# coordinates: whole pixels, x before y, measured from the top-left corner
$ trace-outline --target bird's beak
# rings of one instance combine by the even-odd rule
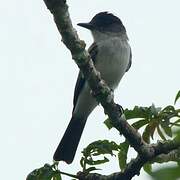
[[[78,23],[77,25],[85,28],[90,30],[94,29],[94,26],[90,23]]]

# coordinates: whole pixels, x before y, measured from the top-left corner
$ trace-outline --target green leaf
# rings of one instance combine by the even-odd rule
[[[53,170],[53,166],[49,165],[50,164],[45,164],[44,166],[38,169],[36,169],[28,175],[26,180],[42,180],[40,179],[45,180],[51,180],[56,173],[57,172]]]
[[[60,172],[55,166],[58,164],[56,163],[52,164],[54,165],[45,164],[43,167],[36,169],[29,174],[26,179],[27,180],[62,180]]]
[[[109,159],[108,158],[104,156],[104,158],[103,159],[95,160],[91,159],[91,158],[86,160],[86,163],[89,165],[98,165],[103,164],[109,162]]]
[[[166,140],[166,139],[161,130],[159,126],[157,126],[157,131],[162,140]]]
[[[152,119],[152,117],[157,116],[161,109],[162,108],[157,107],[157,109],[153,103],[150,107],[144,107],[136,106],[132,109],[134,110],[125,109],[124,112],[125,116],[127,120],[130,119],[139,118],[148,119]]]
[[[104,122],[104,123],[110,131],[111,128],[113,128],[113,126],[109,118],[107,118]]]
[[[132,125],[135,129],[139,129],[145,125],[149,123],[150,122],[146,119],[141,119],[143,120],[140,120],[136,122],[135,121]]]
[[[96,168],[96,167],[90,167],[86,169],[85,173],[89,173],[96,170],[101,170]]]
[[[168,135],[170,137],[172,137],[172,130],[170,126],[169,127],[169,122],[165,121],[162,121],[161,124],[162,129],[163,129],[167,136]]]
[[[175,109],[174,106],[170,105],[166,106],[162,111],[163,112],[171,113],[175,113]]]
[[[53,176],[53,180],[62,180],[61,174],[59,173],[58,173]]]
[[[96,141],[90,144],[83,150],[83,154],[85,153],[87,155],[91,155],[95,156],[103,154],[107,154],[114,155],[113,153],[114,149],[116,152],[119,148],[119,144],[118,146],[114,141],[103,140],[100,140]]]
[[[128,119],[141,118],[147,118],[149,115],[149,108],[147,107],[142,107],[136,106],[132,109],[134,110],[130,110],[126,109],[124,111],[125,116],[128,121]]]
[[[177,101],[180,97],[180,90],[179,90],[175,98],[174,103],[175,105]]]
[[[126,168],[127,164],[127,157],[129,146],[129,144],[127,140],[126,141],[120,144],[120,149],[118,154],[119,166],[122,171]]]
[[[109,162],[109,160],[108,158],[104,156],[104,157],[105,158],[96,160],[92,159],[96,156],[96,157],[100,155],[108,154],[112,156],[115,155],[114,152],[119,150],[119,145],[118,145],[113,141],[103,140],[99,140],[90,144],[82,151],[83,155],[83,156],[80,161],[81,166],[84,168],[86,167],[86,164],[91,165],[95,165],[102,164],[108,162]]]
[[[142,135],[143,139],[146,143],[150,143],[150,132],[151,131],[147,130],[150,129],[148,125],[148,128],[149,129],[146,128]]]
[[[157,126],[157,122],[153,120],[153,121],[150,122],[146,127],[144,131],[142,136],[145,142],[150,143],[150,136],[153,140],[153,137],[155,130]]]
[[[80,162],[81,167],[84,168],[85,165],[84,165],[86,162],[86,158],[85,157],[81,157]]]
[[[146,163],[143,167],[144,171],[149,174],[153,173],[152,172],[152,165],[148,163]]]

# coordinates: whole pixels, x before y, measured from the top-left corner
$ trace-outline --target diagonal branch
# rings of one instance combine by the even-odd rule
[[[85,43],[79,39],[77,33],[73,27],[68,11],[68,7],[65,0],[44,0],[47,7],[51,12],[53,14],[55,23],[62,37],[62,40],[68,49],[71,51],[72,57],[78,65],[84,76],[87,80],[91,89],[96,98],[101,104],[111,120],[115,128],[119,131],[126,137],[129,142],[131,146],[135,148],[135,150],[141,154],[144,149],[140,147],[147,145],[146,144],[141,137],[141,135],[135,129],[128,124],[125,118],[120,110],[120,106],[116,104],[113,99],[113,95],[111,90],[101,78],[100,73],[96,70],[88,52],[85,49]]]
[[[71,52],[73,58],[88,82],[90,87],[98,102],[100,102],[111,121],[111,122],[116,129],[123,134],[125,138],[129,141],[130,145],[138,152],[138,156],[128,164],[127,168],[122,172],[114,173],[108,176],[101,175],[96,173],[91,173],[87,175],[82,173],[79,174],[79,179],[87,180],[94,179],[100,180],[111,179],[126,180],[130,179],[137,174],[138,175],[140,170],[144,164],[162,153],[165,154],[169,153],[171,151],[180,147],[180,143],[177,141],[171,141],[149,145],[144,142],[140,134],[133,127],[129,125],[122,113],[120,106],[114,102],[113,95],[110,88],[106,84],[101,78],[100,73],[96,70],[88,52],[85,49],[85,43],[79,39],[76,31],[73,27],[71,21],[68,11],[68,7],[65,0],[44,0],[47,7],[52,13],[57,27],[62,37],[62,41]]]

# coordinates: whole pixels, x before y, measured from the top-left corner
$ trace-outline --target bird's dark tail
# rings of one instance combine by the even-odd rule
[[[73,160],[79,143],[83,130],[85,126],[86,122],[87,119],[78,119],[74,117],[72,117],[70,122],[64,134],[62,139],[57,148],[54,154],[53,159],[56,161],[64,161],[69,164],[72,163]]]

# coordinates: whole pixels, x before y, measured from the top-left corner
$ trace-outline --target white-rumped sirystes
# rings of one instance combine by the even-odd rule
[[[92,20],[88,23],[79,23],[78,25],[85,28],[90,30],[94,39],[93,43],[88,50],[96,68],[100,73],[102,78],[113,91],[116,88],[124,74],[128,71],[131,65],[131,50],[125,28],[120,19],[112,14],[107,12],[100,12],[94,16]],[[56,161],[65,161],[66,163],[70,163],[73,161],[80,139],[89,114],[91,113],[98,104],[96,100],[92,95],[88,83],[84,78],[81,72],[79,72],[75,88],[73,104],[74,104],[72,115],[72,117],[66,130],[55,152],[53,159]]]

